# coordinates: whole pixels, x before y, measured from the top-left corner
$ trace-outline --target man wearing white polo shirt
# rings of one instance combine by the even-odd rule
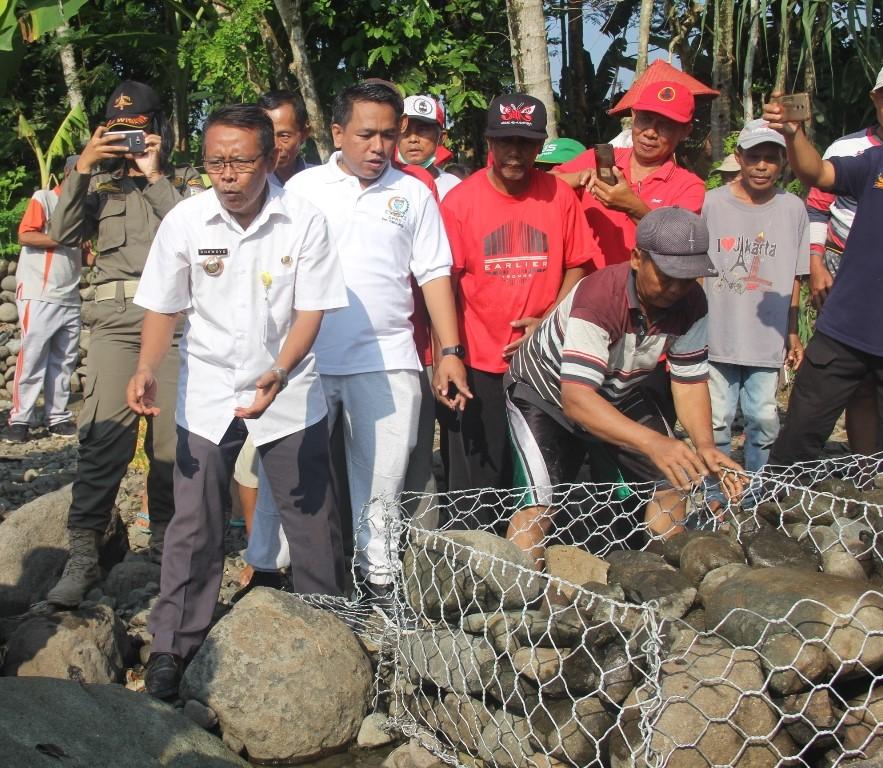
[[[333,502],[328,451],[327,407],[311,349],[325,311],[346,305],[346,290],[323,216],[312,205],[267,183],[276,161],[272,121],[257,105],[235,105],[216,110],[205,123],[204,164],[213,181],[213,191],[190,199],[165,217],[154,240],[134,302],[146,309],[138,367],[126,391],[130,407],[139,414],[154,415],[173,403],[157,403],[155,373],[169,348],[178,312],[188,318],[182,340],[176,415],[178,438],[174,475],[175,515],[166,532],[160,595],[148,623],[154,639],[145,677],[147,692],[160,699],[176,696],[184,661],[197,651],[211,622],[223,571],[224,504],[235,459],[248,432],[256,445],[292,554],[292,582],[297,593],[341,594],[343,574],[339,522]]]
[[[426,186],[391,166],[403,113],[402,97],[389,87],[373,81],[348,87],[334,102],[331,128],[337,150],[325,165],[300,172],[285,184],[287,191],[307,198],[325,214],[344,271],[349,307],[326,318],[314,347],[333,427],[336,418],[342,418],[356,543],[356,560],[368,595],[382,597],[391,581],[382,504],[368,501],[379,496],[391,498],[402,491],[409,455],[416,441],[422,367],[416,351],[410,317],[413,311],[412,274],[421,289],[441,348],[433,383],[433,394],[450,408],[463,408],[468,394],[450,278],[451,254],[437,205]]]

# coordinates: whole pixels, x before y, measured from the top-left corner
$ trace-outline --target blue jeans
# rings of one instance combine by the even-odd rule
[[[778,382],[778,369],[711,362],[709,384],[711,400],[713,433],[716,446],[729,456],[731,448],[731,425],[739,402],[746,423],[745,428],[744,469],[755,472],[768,462],[770,450],[779,432],[779,421],[776,398]]]

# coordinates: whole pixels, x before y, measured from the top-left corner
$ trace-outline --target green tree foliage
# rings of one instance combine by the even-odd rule
[[[213,20],[193,25],[181,35],[178,46],[177,57],[179,66],[190,68],[194,90],[191,94],[191,100],[202,99],[209,107],[225,103],[254,101],[259,94],[271,88],[271,64],[269,54],[261,39],[259,20],[273,10],[271,0],[240,0],[223,7]]]

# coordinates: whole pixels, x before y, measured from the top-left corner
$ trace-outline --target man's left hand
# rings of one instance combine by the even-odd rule
[[[804,348],[797,333],[789,333],[787,341],[787,353],[785,361],[785,365],[792,371],[796,371],[800,366],[804,358]]]
[[[510,326],[514,328],[521,328],[525,331],[522,336],[506,345],[503,349],[503,358],[507,361],[511,360],[517,350],[532,334],[540,324],[543,318],[529,317],[525,317],[511,321]]]
[[[633,191],[621,170],[617,167],[613,167],[612,171],[617,181],[614,185],[607,184],[597,177],[590,183],[587,189],[601,204],[608,208],[629,213],[633,211],[640,200]]]
[[[458,357],[451,355],[443,355],[435,367],[432,386],[436,399],[451,410],[458,411],[464,411],[467,401],[473,397],[467,383],[465,367]],[[450,396],[451,385],[457,389],[456,394]]]
[[[256,392],[255,397],[251,405],[247,407],[238,407],[234,409],[234,417],[248,419],[255,419],[260,417],[273,402],[281,389],[281,383],[279,377],[273,371],[267,371],[260,376],[256,383]]]
[[[699,448],[695,451],[712,473],[716,475],[728,498],[735,501],[740,498],[744,490],[744,485],[740,474],[745,472],[740,465],[714,446]],[[727,472],[723,470],[733,470]]]

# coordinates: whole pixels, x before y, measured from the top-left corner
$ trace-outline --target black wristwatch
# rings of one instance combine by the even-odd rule
[[[442,348],[441,352],[441,356],[453,355],[457,357],[461,360],[465,358],[466,351],[464,346],[461,344],[459,344],[454,346]]]

